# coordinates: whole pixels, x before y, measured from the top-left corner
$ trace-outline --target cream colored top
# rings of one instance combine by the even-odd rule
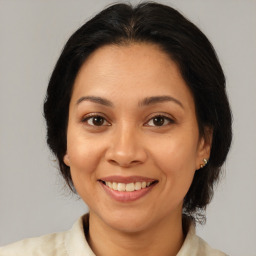
[[[2,247],[0,247],[0,256],[68,256],[96,256],[93,252],[88,244],[84,233],[84,229],[88,230],[89,225],[88,220],[88,214],[79,218],[78,220],[69,231],[51,234],[39,237],[27,239]],[[192,224],[184,242],[177,256],[225,256],[225,254],[217,250],[212,249],[207,243],[195,234],[195,229]]]

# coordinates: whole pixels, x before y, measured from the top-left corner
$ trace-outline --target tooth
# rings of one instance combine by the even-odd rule
[[[116,182],[113,182],[112,185],[112,189],[117,190],[119,190],[117,188],[118,186]]]
[[[120,191],[125,191],[125,187],[126,187],[124,183],[118,183],[117,186],[117,190]]]
[[[144,182],[146,181],[141,182],[129,183],[128,184],[122,183],[112,182],[106,181],[105,184],[110,188],[117,191],[125,191],[132,192],[136,190],[141,190],[139,189],[145,188],[149,186],[150,186],[151,182]]]
[[[106,182],[106,185],[111,188],[112,188],[112,183],[110,182]]]
[[[126,189],[125,190],[130,192],[134,191],[134,183],[128,183],[130,184],[126,184]]]
[[[142,186],[142,183],[140,182],[136,182],[135,185],[135,190],[140,190]]]

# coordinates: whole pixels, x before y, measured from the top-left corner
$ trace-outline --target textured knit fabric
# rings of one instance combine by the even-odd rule
[[[56,233],[51,234],[39,237],[26,239],[6,246],[0,248],[0,256],[69,256],[95,256],[89,245],[86,240],[84,230],[88,230],[89,225],[88,220],[88,214],[86,214],[78,219],[78,220],[69,231]],[[177,256],[225,256],[225,254],[217,250],[213,249],[203,240],[195,234],[195,229],[193,225],[191,225],[189,231],[183,244]]]

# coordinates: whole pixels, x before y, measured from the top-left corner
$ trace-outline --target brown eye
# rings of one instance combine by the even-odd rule
[[[104,121],[104,118],[103,118],[99,116],[95,116],[97,117],[92,117],[92,121],[93,125],[98,126],[99,126],[103,125]]]
[[[167,124],[174,123],[174,122],[171,118],[161,115],[157,115],[152,118],[147,122],[147,126],[159,127],[169,125]]]
[[[109,124],[104,117],[100,116],[89,116],[91,117],[87,117],[82,121],[85,122],[89,125],[92,126],[104,126],[109,125]]]
[[[161,116],[156,116],[158,117],[154,117],[152,120],[154,125],[157,126],[162,126],[164,124],[165,120],[165,118]]]

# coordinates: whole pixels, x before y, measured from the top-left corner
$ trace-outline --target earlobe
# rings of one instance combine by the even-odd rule
[[[64,163],[68,166],[70,166],[70,163],[68,154],[66,153],[63,158]]]
[[[210,157],[212,141],[213,131],[213,129],[209,127],[206,127],[204,130],[204,134],[201,138],[199,144],[198,151],[197,168],[198,169],[203,168],[207,163]]]

